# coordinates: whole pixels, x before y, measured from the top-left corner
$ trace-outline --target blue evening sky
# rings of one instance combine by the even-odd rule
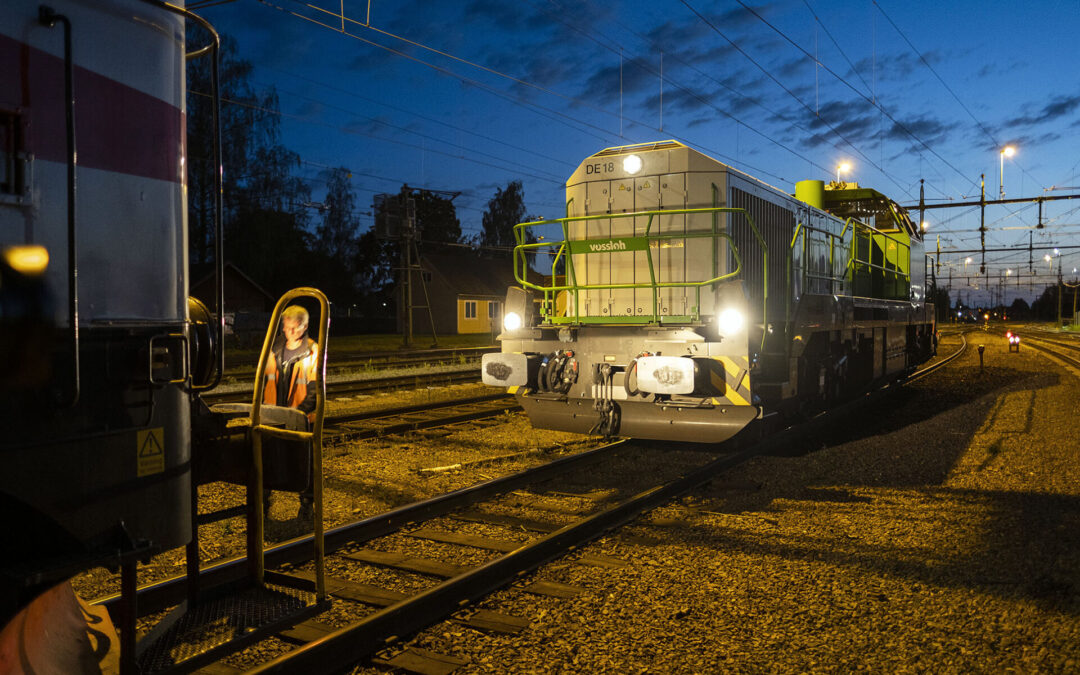
[[[790,193],[801,179],[835,179],[837,165],[845,160],[854,166],[847,179],[880,190],[905,205],[917,203],[922,178],[929,203],[978,200],[980,174],[985,174],[988,200],[999,194],[1002,146],[1013,144],[1017,155],[1003,160],[1006,198],[1080,194],[1080,1],[783,0],[761,4],[696,0],[516,0],[265,0],[241,0],[195,10],[238,41],[241,56],[255,63],[255,86],[276,88],[281,100],[283,143],[304,158],[303,174],[315,182],[326,167],[347,166],[360,204],[370,205],[372,195],[408,185],[463,192],[455,201],[465,234],[479,233],[481,214],[497,188],[521,179],[530,216],[563,216],[563,182],[585,157],[605,147],[674,138]],[[1044,229],[1036,229],[1038,209],[1033,203],[987,207],[986,247],[1014,252],[985,254],[993,285],[1009,270],[1009,297],[1028,297],[1028,245],[1060,248],[1050,263],[1034,250],[1035,290],[1063,268],[1068,279],[1080,264],[1080,246],[1080,199],[1044,204]],[[928,249],[942,243],[941,275],[966,297],[983,295],[987,280],[974,277],[981,256],[960,251],[979,248],[979,209],[928,210]]]

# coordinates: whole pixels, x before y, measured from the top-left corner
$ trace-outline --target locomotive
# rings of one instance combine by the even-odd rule
[[[3,144],[0,189],[0,246],[5,251],[0,299],[0,325],[7,354],[25,367],[3,377],[0,500],[13,549],[4,554],[0,624],[39,591],[87,567],[186,544],[190,535],[191,390],[212,384],[209,342],[215,331],[205,320],[197,332],[189,315],[186,230],[184,17],[161,4],[136,1],[38,3],[10,0],[0,12],[0,133]]]
[[[121,570],[120,605],[108,608],[120,624],[119,639],[99,641],[95,659],[118,642],[120,672],[154,672],[175,667],[191,671],[221,654],[328,607],[323,568],[321,447],[329,302],[319,290],[301,287],[285,294],[275,306],[260,356],[251,404],[206,405],[201,395],[219,384],[224,370],[220,169],[215,172],[214,309],[189,296],[186,166],[185,60],[210,58],[213,143],[212,166],[221,167],[217,62],[219,39],[211,24],[180,6],[158,0],[59,0],[46,6],[27,0],[10,0],[0,11],[0,338],[12,365],[0,371],[0,414],[5,422],[0,444],[0,510],[7,528],[0,553],[0,671],[9,663],[40,672],[68,672],[87,640],[70,627],[89,622],[84,633],[102,635],[106,617],[77,602],[66,580],[95,565]],[[310,417],[296,408],[263,405],[264,374],[286,304],[301,299],[318,302],[311,324],[318,327],[316,405]],[[314,492],[315,583],[266,571],[263,561],[263,488]],[[186,599],[136,646],[136,565],[157,553],[186,546]],[[200,575],[198,525],[240,515],[247,516],[248,578],[208,587]],[[211,513],[199,511],[197,485],[224,480],[247,487],[247,506]],[[172,646],[201,631],[199,621],[216,621],[215,639],[179,660]],[[199,25],[206,45],[188,49],[186,27]],[[49,626],[62,625],[71,644],[51,646]]]
[[[588,157],[566,181],[566,217],[515,225],[514,271],[518,285],[507,290],[500,353],[484,355],[483,382],[511,390],[535,427],[614,436],[707,443],[725,442],[754,421],[772,415],[804,415],[912,370],[936,351],[932,268],[924,251],[922,233],[904,210],[880,192],[851,183],[799,182],[793,196],[673,140],[608,148]]]

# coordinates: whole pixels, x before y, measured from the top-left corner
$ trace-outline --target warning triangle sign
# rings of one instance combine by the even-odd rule
[[[139,457],[146,457],[163,454],[164,451],[162,447],[161,442],[158,436],[160,429],[154,429],[146,433],[141,447],[139,450]]]

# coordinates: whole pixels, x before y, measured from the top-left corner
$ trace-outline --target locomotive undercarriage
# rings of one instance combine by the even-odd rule
[[[528,383],[511,389],[535,427],[651,439],[677,438],[691,442],[717,443],[731,438],[754,420],[776,411],[787,416],[809,414],[854,396],[876,384],[899,377],[927,359],[934,351],[932,309],[916,308],[909,302],[847,297],[806,295],[798,303],[791,324],[771,323],[763,341],[760,327],[748,344],[760,346],[757,351],[732,342],[706,340],[707,327],[646,328],[627,326],[536,327],[501,336],[504,352],[527,355]],[[669,395],[634,391],[635,359],[644,354],[686,357],[694,362],[695,389],[691,394]]]
[[[759,394],[767,407],[802,413],[817,411],[865,391],[875,385],[898,377],[912,370],[934,353],[935,347],[932,305],[915,308],[908,302],[876,299],[832,296],[804,296],[792,322],[790,352],[784,372],[763,372],[757,377],[755,393]]]
[[[47,587],[94,563],[116,568],[127,557],[145,558],[156,552],[183,544],[191,527],[186,509],[178,509],[167,521],[160,517],[159,503],[187,504],[190,496],[190,430],[187,422],[189,399],[175,380],[182,379],[186,330],[183,324],[134,322],[124,325],[83,326],[80,337],[80,393],[74,404],[69,348],[58,344],[52,362],[52,384],[4,397],[0,405],[20,423],[6,429],[0,448],[5,464],[4,478],[0,477],[0,501],[11,529],[3,547],[5,561],[21,560],[18,569],[0,565],[0,585],[3,607],[10,611]],[[27,482],[25,476],[36,476],[39,480]]]
[[[685,441],[715,443],[731,438],[761,413],[751,399],[750,363],[745,350],[733,342],[709,341],[694,327],[579,326],[558,328],[550,327],[528,329],[530,337],[501,336],[505,352],[527,353],[529,360],[528,384],[511,389],[535,427],[614,436],[618,435],[650,439],[671,439],[673,427]],[[638,390],[637,359],[645,355],[683,357],[693,361],[694,391],[684,394],[652,393]]]

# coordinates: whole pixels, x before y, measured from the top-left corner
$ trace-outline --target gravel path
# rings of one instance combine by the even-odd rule
[[[1029,349],[1009,354],[1004,339],[977,333],[968,340],[986,345],[986,369],[980,373],[974,348],[955,364],[822,431],[779,456],[760,458],[582,552],[616,556],[631,563],[622,569],[599,569],[563,561],[541,570],[538,578],[584,586],[589,592],[570,600],[538,598],[507,589],[482,605],[527,618],[531,628],[515,636],[489,636],[448,622],[414,639],[412,645],[469,659],[462,672],[682,673],[847,671],[906,672],[1077,672],[1080,668],[1080,432],[1076,431],[1080,381]],[[954,337],[941,345],[943,355],[959,341]]]

